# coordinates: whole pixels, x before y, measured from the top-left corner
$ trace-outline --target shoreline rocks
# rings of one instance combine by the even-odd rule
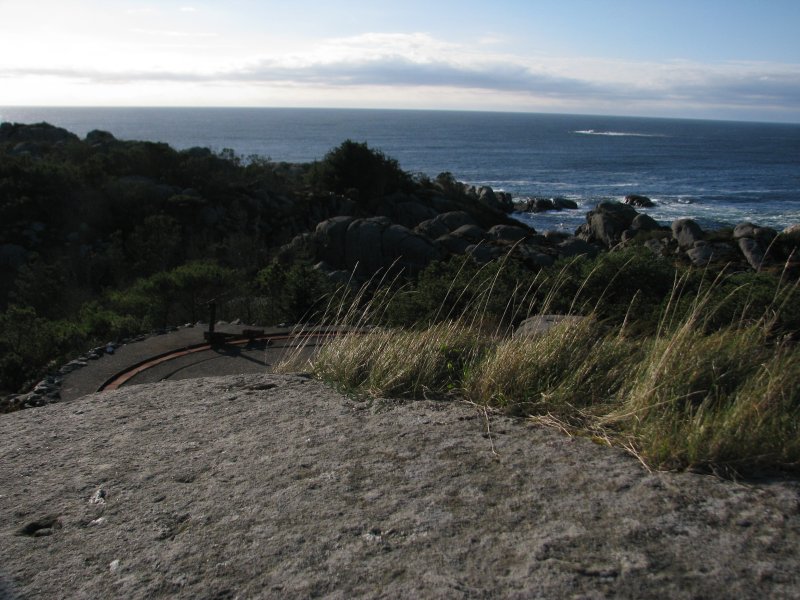
[[[624,201],[625,204],[639,208],[647,208],[655,206],[654,202],[649,198],[649,197],[637,194],[630,194],[625,196]]]
[[[631,229],[634,219],[639,215],[633,207],[617,202],[603,201],[596,208],[588,212],[586,216],[586,224],[580,226],[576,232],[576,236],[588,242],[597,243],[610,248],[622,242],[623,233]]]
[[[520,212],[528,212],[537,213],[550,211],[575,210],[579,208],[577,202],[561,197],[555,197],[553,198],[534,198],[520,199],[513,203],[514,209]]]
[[[757,271],[786,264],[793,270],[800,269],[800,224],[780,232],[748,222],[741,223],[732,229],[705,232],[695,220],[687,218],[676,219],[668,226],[662,225],[647,214],[638,212],[633,204],[643,200],[632,200],[628,202],[604,201],[586,213],[586,221],[573,233],[550,231],[540,234],[520,221],[512,225],[503,220],[478,222],[468,208],[438,212],[428,205],[406,199],[395,205],[392,212],[400,223],[387,217],[356,218],[351,216],[336,216],[320,222],[314,232],[299,235],[283,247],[279,256],[287,261],[309,255],[314,262],[325,264],[332,275],[355,271],[360,278],[368,277],[379,270],[400,267],[413,274],[422,270],[432,261],[458,255],[469,255],[479,263],[485,263],[513,251],[530,268],[535,270],[553,264],[556,260],[581,255],[593,256],[619,247],[642,246],[657,256],[685,262],[698,267],[714,264],[728,264]],[[492,198],[488,188],[480,188],[483,198]],[[538,199],[529,201],[542,208],[545,204]],[[409,215],[403,216],[402,207],[411,207]],[[553,199],[547,199],[547,207],[555,207]]]

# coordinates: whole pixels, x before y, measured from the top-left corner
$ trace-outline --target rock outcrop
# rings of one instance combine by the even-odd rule
[[[696,242],[703,240],[703,232],[699,226],[693,219],[686,218],[676,220],[672,223],[671,227],[674,239],[677,241],[680,248],[685,251],[693,247]]]
[[[208,598],[305,597],[375,598],[377,589],[391,598],[482,597],[790,598],[800,590],[800,521],[797,482],[790,478],[743,484],[692,473],[651,473],[625,452],[505,416],[485,413],[465,402],[375,400],[360,403],[304,376],[263,374],[214,377],[131,386],[66,403],[7,415],[1,420],[0,513],[0,598],[6,587],[12,598]]]
[[[739,248],[749,264],[754,270],[759,271],[764,264],[766,255],[762,246],[756,239],[752,238],[743,237],[738,240]]]
[[[582,255],[593,257],[599,255],[600,249],[596,246],[576,237],[571,237],[556,244],[556,248],[558,252],[559,257],[564,258]]]
[[[314,233],[299,236],[284,249],[288,256],[306,256],[327,266],[325,271],[340,276],[341,272],[355,269],[358,275],[365,276],[394,265],[412,273],[418,272],[434,260],[466,254],[481,264],[496,259],[511,251],[533,270],[552,265],[556,260],[580,255],[595,256],[604,249],[640,244],[658,256],[679,260],[701,267],[711,264],[737,264],[758,270],[788,261],[789,268],[800,268],[797,251],[800,234],[796,228],[779,234],[773,229],[742,222],[731,232],[705,232],[693,219],[678,219],[666,228],[648,215],[637,212],[633,206],[617,202],[602,202],[586,214],[586,222],[573,235],[554,231],[539,234],[523,225],[496,224],[488,228],[482,227],[470,213],[462,210],[445,212],[421,221],[412,229],[382,217],[359,219],[352,217],[335,217],[321,222]],[[431,213],[417,207],[412,222]]]
[[[750,222],[744,222],[737,225],[733,231],[733,239],[737,242],[738,246],[745,258],[752,268],[758,271],[763,267],[773,262],[774,252],[770,252],[773,243],[779,234],[774,229],[766,227],[761,227]]]
[[[536,213],[550,211],[575,210],[579,207],[575,201],[565,198],[557,197],[555,198],[530,198],[526,200],[516,202],[516,209],[525,212],[531,212]]]
[[[419,272],[432,261],[442,256],[441,251],[430,239],[403,226],[392,222],[387,217],[356,218],[345,216],[338,216],[319,223],[314,232],[298,236],[283,249],[283,257],[288,258],[310,257],[313,262],[323,261],[334,269],[355,272],[356,276],[367,277],[379,271],[394,267],[412,274]]]
[[[496,225],[491,228],[487,232],[489,239],[510,242],[517,242],[529,238],[533,232],[529,229],[506,225]]]
[[[448,234],[465,225],[477,225],[476,221],[468,214],[463,211],[453,211],[440,214],[434,218],[421,222],[415,229],[416,232],[429,238],[435,239]]]
[[[637,194],[630,194],[625,196],[624,203],[638,208],[647,208],[655,206],[653,202],[649,197]]]
[[[648,215],[639,213],[631,205],[613,202],[601,202],[595,209],[587,213],[586,222],[577,229],[576,238],[594,247],[610,249],[618,245],[641,244],[658,256],[686,261],[698,267],[703,267],[713,263],[738,265],[756,270],[781,267],[793,272],[800,271],[800,226],[795,225],[779,233],[773,228],[759,226],[749,222],[740,223],[731,231],[705,232],[694,219],[684,218],[675,220],[670,227],[663,227]],[[560,245],[580,249],[583,254],[590,246],[580,248],[573,239]],[[569,255],[569,251],[561,250],[560,255]]]
[[[492,209],[507,213],[512,212],[514,208],[513,202],[510,194],[503,192],[495,192],[491,187],[483,186],[477,189],[477,198],[480,203]]]
[[[84,141],[93,146],[101,146],[111,144],[117,141],[115,137],[109,132],[101,130],[93,130],[88,132]]]
[[[392,221],[387,217],[357,218],[350,216],[336,216],[320,222],[313,233],[302,234],[283,247],[279,256],[284,260],[304,258],[321,265],[319,269],[333,277],[341,278],[341,273],[355,270],[356,277],[362,279],[380,270],[399,267],[412,274],[418,272],[432,261],[458,255],[467,255],[480,264],[502,257],[511,252],[533,270],[552,265],[558,259],[582,255],[595,256],[600,250],[595,240],[589,241],[561,232],[551,231],[542,236],[518,221],[509,222],[501,219],[487,229],[474,214],[465,210],[454,210],[441,213],[420,222],[412,229]],[[600,212],[607,211],[612,214],[620,208],[627,216],[620,230],[629,229],[636,218],[635,210],[620,204],[608,208],[601,207]],[[634,226],[643,229],[659,226],[648,217],[643,214]],[[427,214],[426,210],[413,209],[417,217],[405,222],[412,222]]]
[[[439,214],[435,209],[421,202],[413,196],[400,194],[395,194],[384,201],[381,205],[378,211],[379,216],[386,216],[393,222],[404,226],[411,229],[423,222],[434,218]]]
[[[595,209],[588,212],[586,217],[587,223],[581,226],[576,233],[578,237],[589,242],[599,243],[608,248],[612,247],[620,243],[624,232],[630,229],[634,220],[638,214],[633,207],[617,202],[600,202]]]

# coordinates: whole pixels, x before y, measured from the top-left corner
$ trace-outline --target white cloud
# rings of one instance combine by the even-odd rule
[[[134,8],[125,9],[125,13],[129,15],[155,15],[159,14],[159,10],[155,8],[151,7],[138,7]]]
[[[240,89],[240,98],[254,98],[253,103],[274,101],[300,105],[311,101],[323,105],[386,106],[485,108],[655,114],[739,109],[757,111],[770,110],[800,121],[800,65],[750,62],[704,63],[684,61],[654,62],[592,58],[533,57],[492,51],[494,38],[468,46],[445,41],[426,33],[366,33],[357,36],[324,40],[293,53],[262,51],[261,56],[242,59],[242,53],[213,60],[210,43],[217,33],[176,29],[136,28],[136,34],[157,39],[193,40],[194,47],[175,45],[168,56],[162,47],[148,54],[147,48],[137,49],[137,62],[99,63],[96,55],[90,63],[73,60],[66,68],[49,61],[48,65],[0,66],[0,77],[53,79],[97,85],[127,86],[134,99],[137,90],[152,89],[154,83],[169,84],[171,91],[188,90],[184,96],[191,100],[199,86],[209,90],[209,97],[226,103]],[[204,44],[208,44],[202,58],[197,58]]]
[[[174,30],[147,29],[135,28],[130,30],[135,33],[153,36],[181,38],[208,38],[219,37],[219,34],[211,32],[195,32]]]
[[[484,46],[492,46],[502,44],[508,42],[505,38],[499,35],[493,34],[487,34],[477,39],[477,44]]]

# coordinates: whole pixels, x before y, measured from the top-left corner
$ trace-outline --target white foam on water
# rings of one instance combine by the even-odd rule
[[[634,132],[601,131],[597,131],[592,129],[586,130],[578,130],[571,132],[576,134],[585,135],[605,136],[614,137],[634,137],[657,138],[665,138],[670,136],[663,134],[650,134]]]
[[[779,208],[771,204],[769,206],[750,203],[732,204],[723,204],[716,202],[706,202],[690,196],[678,196],[674,197],[651,197],[655,205],[647,208],[636,208],[637,212],[648,215],[664,226],[668,226],[677,219],[688,218],[695,220],[704,230],[714,230],[726,227],[732,227],[739,223],[747,221],[781,230],[789,223],[800,223],[800,201],[792,202],[791,208],[782,203]],[[516,213],[512,216],[540,232],[552,230],[574,233],[578,227],[586,222],[586,213],[605,200],[622,202],[623,197],[600,198],[584,198],[572,195],[566,196],[580,204],[577,210],[550,211],[539,213]]]

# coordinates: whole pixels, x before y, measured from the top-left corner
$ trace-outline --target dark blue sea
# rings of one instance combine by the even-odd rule
[[[108,130],[119,138],[166,142],[179,150],[198,145],[218,151],[229,147],[242,156],[259,155],[277,161],[302,162],[318,159],[346,139],[362,141],[396,159],[405,170],[434,176],[447,170],[462,181],[510,192],[517,197],[562,197],[577,200],[582,210],[519,216],[539,229],[573,229],[584,221],[584,213],[600,201],[636,193],[651,197],[657,205],[645,211],[664,224],[678,217],[693,217],[709,229],[748,220],[780,228],[800,222],[800,125],[618,117],[472,112],[317,109],[169,108],[0,108],[0,121],[27,122],[47,121],[83,136],[92,129]]]

